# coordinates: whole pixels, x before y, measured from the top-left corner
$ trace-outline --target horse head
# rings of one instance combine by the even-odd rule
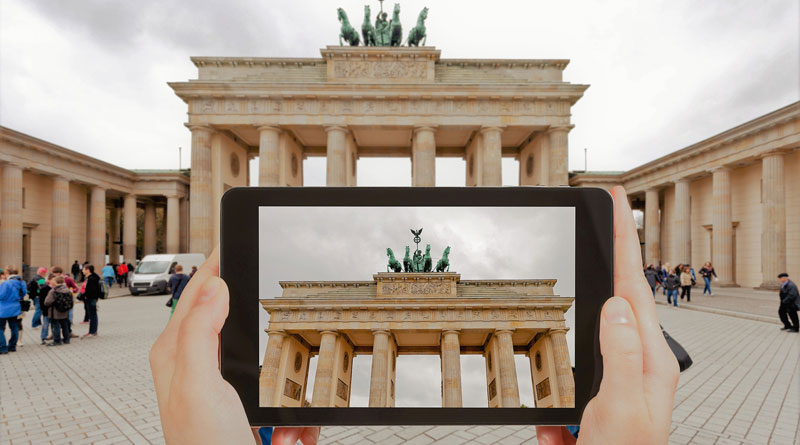
[[[365,19],[369,20],[369,18],[371,14],[371,10],[369,5],[365,5],[364,7],[365,15]]]
[[[400,5],[399,3],[395,3],[393,13],[395,14],[393,15],[399,16],[400,10]]]
[[[444,251],[443,253],[443,257],[447,258],[449,256],[450,250],[450,246],[447,246]]]
[[[425,254],[426,256],[430,256],[431,246],[432,245],[428,244],[426,246],[426,250]]]
[[[405,246],[405,255],[406,257],[410,256],[410,248],[409,246]]]
[[[391,248],[387,248],[387,256],[391,258],[395,257],[394,256],[393,252]]]
[[[419,17],[422,21],[423,20],[427,19],[428,12],[428,8],[426,7],[424,7],[420,13]]]
[[[341,23],[343,20],[347,20],[347,16],[346,13],[343,8],[337,8],[337,13],[338,19]]]

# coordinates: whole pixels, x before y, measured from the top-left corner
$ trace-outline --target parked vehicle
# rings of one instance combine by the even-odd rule
[[[169,291],[167,284],[171,275],[174,273],[175,266],[179,264],[183,267],[185,273],[189,273],[193,265],[199,267],[205,260],[204,254],[157,254],[145,256],[138,264],[129,280],[129,289],[132,296],[143,294],[163,294]]]

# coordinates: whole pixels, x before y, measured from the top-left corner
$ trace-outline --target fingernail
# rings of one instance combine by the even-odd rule
[[[202,284],[198,297],[198,301],[207,301],[211,299],[216,296],[220,287],[220,282],[221,280],[216,277],[210,277]]]
[[[627,324],[631,323],[633,316],[631,309],[627,301],[620,297],[613,297],[606,302],[603,313],[605,320],[610,323],[617,324]]]

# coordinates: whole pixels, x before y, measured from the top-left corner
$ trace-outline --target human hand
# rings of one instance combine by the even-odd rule
[[[581,443],[618,444],[664,444],[668,441],[673,401],[679,374],[678,363],[668,346],[661,331],[652,294],[642,272],[639,242],[631,210],[624,189],[618,186],[611,190],[614,201],[614,291],[616,295],[604,304],[600,325],[600,343],[603,360],[603,377],[598,394],[589,402],[583,414],[578,441],[564,427],[546,426],[537,427],[537,438],[542,445],[557,445]]]
[[[228,314],[229,302],[228,288],[219,276],[219,256],[216,249],[188,283],[168,324],[151,349],[150,360],[165,441],[169,444],[220,443],[255,443],[242,403],[233,387],[222,378],[219,369],[219,333]],[[320,428],[277,428],[273,435],[273,444],[293,444],[300,438],[305,445],[316,445]]]

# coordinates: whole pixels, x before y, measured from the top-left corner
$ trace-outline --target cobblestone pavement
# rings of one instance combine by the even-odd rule
[[[25,329],[24,346],[14,353],[0,357],[0,444],[93,443],[163,443],[147,357],[150,346],[167,321],[166,296],[149,297],[122,297],[100,302],[100,337],[75,341],[69,346],[51,348],[38,345],[39,330]],[[676,396],[670,444],[799,444],[798,423],[800,416],[800,335],[782,332],[773,324],[695,311],[658,306],[658,312],[665,328],[686,347],[694,360],[694,366],[682,374]],[[535,444],[534,427],[508,426],[435,427],[423,426],[399,427],[332,427],[323,429],[320,444],[355,444],[360,443],[409,444]],[[80,335],[88,330],[85,324],[75,327]],[[77,307],[77,320],[83,308]]]
[[[760,316],[760,318],[770,318],[779,324],[778,312],[779,300],[777,290],[771,291],[748,288],[726,288],[712,287],[713,295],[703,295],[702,283],[693,288],[690,305]],[[659,290],[656,294],[656,298],[662,302],[666,302],[666,296]],[[679,305],[686,304],[684,300],[679,300]]]

